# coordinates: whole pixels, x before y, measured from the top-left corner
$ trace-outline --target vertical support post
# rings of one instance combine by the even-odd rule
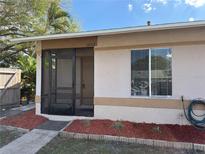
[[[75,115],[75,109],[76,95],[76,50],[77,52],[76,47],[73,51],[72,58],[72,80],[73,84],[72,82],[73,88],[72,86],[73,90],[73,101],[72,99],[73,103],[73,115]]]
[[[151,98],[152,93],[151,95],[151,74],[152,76],[151,71],[151,47],[149,50],[149,95]]]
[[[41,98],[41,79],[42,71],[41,73],[42,69],[41,65],[42,61],[42,52],[41,41],[38,41],[36,44],[35,50],[36,54],[36,94],[35,98],[36,108],[36,114],[40,114],[40,110],[41,106],[40,108]]]

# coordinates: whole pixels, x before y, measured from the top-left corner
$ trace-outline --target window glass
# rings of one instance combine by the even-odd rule
[[[136,95],[139,96],[149,96],[149,50],[136,50],[131,52],[131,87],[131,93],[134,97]]]
[[[151,94],[154,95],[172,95],[172,79],[171,62],[172,57],[171,50],[171,49],[151,49]]]
[[[171,49],[167,48],[162,48],[164,49],[153,49],[137,50],[133,50],[131,53],[131,95],[134,96],[171,96],[172,94],[172,54]]]

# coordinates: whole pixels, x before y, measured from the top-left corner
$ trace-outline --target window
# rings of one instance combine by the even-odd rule
[[[171,70],[172,54],[171,49],[169,48],[158,49],[156,48],[157,49],[153,49],[133,50],[131,53],[131,95],[134,96],[171,96],[172,94],[172,68]]]
[[[132,71],[131,75],[132,79],[132,95],[144,96],[148,96],[149,94],[149,50],[140,50],[136,51],[132,51],[131,56],[131,67]]]

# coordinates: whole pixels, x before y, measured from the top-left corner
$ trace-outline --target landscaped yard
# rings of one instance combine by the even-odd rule
[[[200,130],[193,127],[194,126],[186,125],[182,126],[178,125],[163,124],[143,123],[137,123],[126,121],[121,121],[101,120],[74,120],[64,131],[77,133],[92,134],[105,135],[118,136],[122,136],[130,138],[137,138],[150,139],[161,140],[179,142],[185,142],[194,143],[205,144],[205,130]]]
[[[19,114],[14,116],[8,117],[5,118],[0,120],[0,124],[3,125],[11,126],[16,127],[32,130],[30,129],[33,129],[47,121],[48,119],[44,118],[46,117],[39,116],[35,114],[35,110],[31,110],[29,111],[23,112]]]
[[[169,141],[185,142],[205,144],[205,131],[198,130],[191,126],[167,125],[163,125],[140,123],[136,123],[125,121],[98,120],[75,120],[64,129],[64,133],[75,132],[73,133],[93,134],[104,135],[119,136],[149,139],[153,139]],[[73,139],[66,137],[58,136],[53,139],[45,146],[40,149],[39,154],[57,154],[78,153],[76,154],[86,153],[90,154],[95,153],[109,154],[110,153],[125,153],[156,154],[160,153],[173,154],[193,154],[201,154],[205,153],[200,151],[184,150],[178,149],[157,147],[137,144],[130,144],[121,142],[101,141],[90,140],[80,139]],[[45,129],[45,126],[49,123],[48,119],[41,116],[35,115],[34,109],[30,111],[22,112],[21,114],[5,118],[0,120],[0,135],[0,148],[17,138],[23,135],[25,132],[18,129],[8,129],[11,128],[3,125],[25,128],[30,130],[35,128],[40,129]],[[51,128],[57,125],[55,121],[55,125],[50,120]]]
[[[157,154],[194,154],[192,153],[199,154],[203,154],[203,152],[196,152],[185,150],[174,149],[166,148],[162,148],[149,146],[133,144],[130,144],[115,142],[96,141],[92,140],[74,139],[70,139],[66,137],[57,136],[56,138],[55,138],[38,152],[38,154],[74,154],[72,153],[79,154],[85,153],[88,154],[117,154]]]
[[[0,148],[14,140],[26,133],[26,131],[15,129],[11,129],[4,127],[0,125]]]

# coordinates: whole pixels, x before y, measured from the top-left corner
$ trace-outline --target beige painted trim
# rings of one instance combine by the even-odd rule
[[[41,41],[37,41],[36,43],[35,50],[36,54],[39,55],[41,53],[42,47]]]
[[[177,46],[192,45],[204,45],[205,43],[205,41],[193,41],[189,42],[180,42],[170,43],[166,43],[150,44],[134,45],[126,45],[128,46],[122,45],[111,47],[94,47],[94,50],[97,51],[113,50],[126,49],[131,49],[129,50],[133,49],[142,48],[147,48],[162,47],[168,47]]]
[[[36,94],[35,99],[35,103],[41,103],[41,96],[37,96]]]
[[[94,97],[94,105],[100,105],[115,106],[119,106],[136,107],[154,108],[176,109],[182,109],[182,104],[181,100],[173,99],[160,99],[138,98],[118,98]],[[35,103],[41,103],[41,96],[35,96]],[[201,110],[205,110],[205,107],[203,106],[197,106],[196,109]],[[189,101],[187,100],[185,100],[185,107],[187,108],[189,104]]]
[[[93,47],[97,45],[97,37],[86,37],[84,38],[76,38],[66,39],[52,40],[48,40],[42,41],[42,49],[54,49],[71,48],[78,48]]]
[[[158,108],[175,109],[182,109],[182,104],[181,100],[173,99],[158,99],[152,98],[154,99],[148,98],[118,98],[100,97],[95,97],[94,100],[94,105],[102,105],[119,106],[136,107],[154,108]],[[204,110],[205,110],[205,107],[203,106],[199,106],[195,109]],[[185,106],[187,109],[189,102],[187,99],[185,102]]]
[[[97,47],[100,48],[112,47],[125,46],[130,46],[153,45],[158,44],[156,45],[171,44],[175,44],[175,43],[179,44],[187,42],[187,43],[192,42],[198,42],[205,41],[205,27],[200,27],[202,28],[187,28],[183,29],[165,30],[148,32],[128,33],[124,34],[120,34],[103,36],[98,36],[98,43]]]

